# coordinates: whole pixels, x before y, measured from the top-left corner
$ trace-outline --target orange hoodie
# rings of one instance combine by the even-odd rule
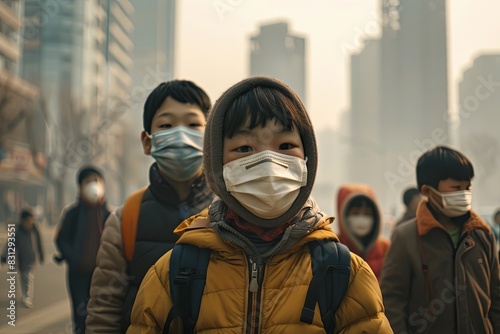
[[[354,253],[360,256],[369,264],[377,278],[380,281],[381,272],[384,258],[389,246],[389,242],[387,239],[380,237],[380,233],[382,222],[381,212],[376,200],[374,192],[369,186],[362,184],[347,184],[342,186],[339,190],[337,198],[337,211],[339,230],[338,236],[341,242],[347,246]],[[347,212],[351,202],[355,199],[361,197],[374,204],[375,209],[374,216],[374,224],[370,233],[366,237],[361,238],[353,234],[351,229],[347,221]]]

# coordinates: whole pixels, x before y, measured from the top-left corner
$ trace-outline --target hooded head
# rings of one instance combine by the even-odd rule
[[[341,242],[348,244],[349,247],[362,252],[369,250],[373,245],[378,237],[381,229],[381,214],[373,191],[369,186],[361,184],[350,184],[341,186],[339,190],[337,200],[338,220]],[[358,219],[360,216],[363,216],[367,219]],[[372,224],[367,224],[369,219]]]
[[[299,97],[285,84],[275,79],[267,77],[252,77],[236,84],[223,93],[214,106],[207,121],[205,132],[203,163],[208,184],[212,191],[225,202],[227,206],[245,221],[261,227],[275,227],[287,222],[297,214],[309,198],[315,178],[317,166],[317,149],[313,128],[307,113]],[[297,129],[301,139],[305,158],[306,156],[307,178],[305,184],[300,189],[297,196],[287,211],[275,218],[266,219],[256,215],[244,207],[227,189],[223,174],[224,159],[223,148],[225,138],[230,138],[238,131],[246,127],[250,129],[267,126],[271,122],[279,124],[286,130]]]

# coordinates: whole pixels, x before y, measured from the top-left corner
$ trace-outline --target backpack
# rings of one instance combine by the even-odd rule
[[[136,237],[137,227],[141,205],[144,194],[148,187],[144,187],[132,193],[126,200],[123,208],[122,217],[122,223],[121,227],[123,246],[125,258],[129,262],[131,261],[134,253]]]
[[[347,289],[350,275],[350,251],[344,244],[330,240],[317,240],[308,243],[311,255],[313,277],[309,285],[300,320],[305,323],[312,324],[316,304],[318,302],[322,320],[326,333],[333,333],[335,326],[335,313]],[[193,334],[199,312],[206,279],[207,268],[209,263],[211,250],[207,248],[202,248],[189,244],[176,244],[171,253],[169,274],[170,286],[170,293],[172,297],[173,305],[169,313],[163,329],[163,333],[168,333],[172,321],[179,315],[182,321],[184,334]]]

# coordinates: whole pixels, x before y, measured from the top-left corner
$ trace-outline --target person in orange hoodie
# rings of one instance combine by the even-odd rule
[[[348,247],[350,251],[362,257],[369,265],[380,283],[381,272],[384,258],[390,243],[387,239],[381,237],[380,235],[382,220],[380,209],[377,203],[374,191],[369,186],[362,184],[347,184],[340,187],[337,198],[337,202],[339,233],[339,240]]]

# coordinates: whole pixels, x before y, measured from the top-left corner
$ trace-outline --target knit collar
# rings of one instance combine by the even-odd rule
[[[273,244],[271,249],[259,254],[256,245],[248,238],[256,234],[255,233],[245,232],[251,224],[244,224],[240,216],[238,219],[240,224],[245,225],[244,230],[240,230],[240,226],[228,223],[227,214],[229,209],[223,201],[216,196],[209,209],[209,214],[211,222],[210,226],[222,239],[243,249],[246,254],[257,263],[259,258],[269,258],[275,254],[282,253],[293,247],[297,242],[317,228],[318,224],[325,217],[316,204],[312,197],[307,200],[304,206],[296,216],[288,223],[283,224],[284,230],[283,232],[276,230],[271,233],[268,231],[262,234],[268,234],[266,238],[276,238],[268,243]],[[259,245],[266,242],[259,238]],[[232,215],[238,216],[234,212]]]
[[[288,225],[287,223],[281,225],[275,228],[268,229],[257,226],[249,223],[240,218],[235,212],[228,208],[226,215],[226,222],[231,226],[235,228],[241,232],[245,235],[250,234],[257,237],[263,241],[272,241],[282,235],[286,229]]]

